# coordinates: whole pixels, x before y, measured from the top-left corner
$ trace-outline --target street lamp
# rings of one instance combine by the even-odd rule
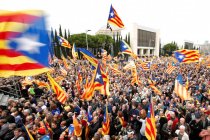
[[[86,39],[87,51],[88,49],[88,43],[87,36],[87,32],[92,31],[90,30],[86,30]]]

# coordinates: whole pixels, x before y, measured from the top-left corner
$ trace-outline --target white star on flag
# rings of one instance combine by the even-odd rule
[[[38,36],[33,36],[29,35],[27,36],[22,36],[24,37],[14,39],[14,42],[15,40],[18,44],[17,52],[18,51],[24,51],[32,54],[39,53],[40,53],[40,47],[42,47],[46,45],[37,41],[38,40]]]
[[[101,75],[97,73],[96,78],[96,79],[100,79]]]
[[[128,46],[124,45],[123,48],[127,49],[127,47]]]
[[[110,14],[112,18],[114,14],[114,13],[112,11]]]
[[[178,59],[183,59],[185,57],[182,55],[177,56],[180,58]]]

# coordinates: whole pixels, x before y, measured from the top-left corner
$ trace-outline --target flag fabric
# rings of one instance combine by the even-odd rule
[[[78,48],[77,50],[76,46],[74,42],[72,49],[72,55],[74,59],[77,59],[78,57]]]
[[[191,50],[184,49],[176,51],[174,53],[176,59],[181,63],[181,62],[184,63],[198,62],[199,60],[200,55],[198,50]]]
[[[154,85],[153,81],[149,80],[148,81],[150,87],[154,92],[155,93],[159,95],[162,95],[161,91]]]
[[[69,66],[65,57],[62,55],[61,57],[63,61],[63,64],[66,70],[70,69],[69,68]]]
[[[82,77],[79,71],[78,73],[78,77],[76,81],[76,83],[77,89],[80,94],[81,91],[81,87],[80,86],[82,82]]]
[[[210,68],[210,64],[207,64],[206,67],[209,68]]]
[[[141,83],[141,81],[139,80],[136,68],[137,67],[131,69],[132,79],[131,84],[134,85],[135,84],[140,85]]]
[[[80,137],[82,134],[82,127],[77,118],[76,117],[75,115],[73,118],[74,131],[74,135]]]
[[[124,117],[119,117],[119,119],[121,126],[125,128],[127,125],[127,123],[124,119]]]
[[[96,70],[96,74],[94,79],[94,83],[93,87],[94,85],[94,90],[99,90],[101,94],[105,95],[106,93],[104,82],[102,75],[100,63],[99,62]],[[107,78],[105,74],[104,77],[105,78]]]
[[[83,48],[78,48],[78,49],[83,55],[91,64],[94,68],[96,68],[98,63],[98,61],[94,55],[90,52],[87,50]]]
[[[154,109],[153,105],[152,96],[150,97],[151,99],[150,104],[148,108],[148,111],[146,121],[145,135],[147,139],[148,140],[156,140],[157,132],[155,121]]]
[[[94,90],[94,78],[96,74],[96,69],[94,72],[94,75],[91,81],[89,82],[87,78],[86,79],[86,83],[84,87],[84,91],[81,97],[82,100],[85,100],[90,101],[92,99]]]
[[[189,87],[189,82],[188,77],[187,75],[187,80],[185,85],[186,89],[187,91]]]
[[[177,95],[178,96],[183,100],[187,100],[191,99],[190,94],[187,90],[185,86],[183,84],[183,79],[181,74],[179,74],[175,80],[175,86],[174,90]]]
[[[110,64],[109,66],[110,70],[115,74],[122,74],[122,72],[117,69],[118,68],[112,67]]]
[[[150,70],[150,64],[152,63],[148,62],[142,62],[141,65],[142,69],[145,70]]]
[[[25,125],[23,125],[26,132],[26,137],[27,135],[28,140],[34,140],[33,136],[31,134],[28,129]]]
[[[109,13],[107,25],[107,29],[111,29],[112,31],[112,27],[109,25],[112,25],[121,29],[124,28],[124,25],[122,21],[116,11],[112,5],[111,5]]]
[[[120,43],[120,49],[122,53],[127,54],[131,56],[135,59],[137,59],[137,55],[133,53],[132,49],[130,47],[123,39]]]
[[[108,69],[106,73],[103,71],[101,71],[102,77],[103,79],[105,92],[103,93],[104,92],[100,92],[105,95],[110,96],[109,87],[109,82]]]
[[[30,10],[32,11],[16,11],[18,12],[1,11],[0,16],[0,26],[1,24],[0,33],[0,77],[21,76],[28,76],[37,75],[48,71],[49,63],[48,58],[50,45],[51,45],[47,30],[45,24],[45,17],[41,11]]]
[[[108,113],[108,109],[106,105],[106,109],[104,115],[102,126],[102,135],[109,135],[110,127],[110,121]]]
[[[171,74],[176,68],[175,64],[173,62],[171,66],[170,64],[167,69],[164,71],[168,74]]]
[[[57,36],[58,40],[60,45],[64,47],[69,48],[69,49],[72,48],[72,47],[68,41],[62,37],[61,36]]]
[[[66,93],[55,81],[50,75],[51,74],[47,73],[48,79],[50,83],[53,90],[57,96],[58,101],[62,103],[63,104],[66,102],[67,98]]]

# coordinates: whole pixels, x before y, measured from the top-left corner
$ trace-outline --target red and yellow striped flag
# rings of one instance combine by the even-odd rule
[[[152,96],[151,97],[151,101],[149,107],[148,106],[148,111],[146,121],[145,135],[147,139],[148,140],[156,140],[157,132],[155,121],[155,118],[153,105]]]
[[[48,79],[50,82],[51,86],[53,90],[57,96],[58,101],[62,103],[63,104],[66,102],[67,98],[66,93],[55,81],[50,75],[51,74],[47,73]]]
[[[155,87],[154,83],[150,80],[148,80],[148,82],[150,87],[154,92],[155,93],[159,95],[162,95],[161,91],[156,87]]]
[[[109,135],[110,127],[110,119],[109,118],[107,106],[106,105],[106,109],[104,115],[102,127],[102,135]]]
[[[74,135],[78,137],[80,137],[82,134],[82,126],[79,122],[75,116],[73,118],[74,131]]]

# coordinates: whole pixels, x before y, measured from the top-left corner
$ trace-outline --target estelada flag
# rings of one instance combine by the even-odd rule
[[[63,104],[66,102],[67,98],[66,93],[55,81],[50,75],[51,74],[47,73],[48,79],[50,82],[51,86],[53,90],[57,96],[58,101],[62,103]]]
[[[18,11],[16,12],[0,11],[0,77],[7,77],[16,75],[17,76],[30,76],[39,74],[48,71],[49,64],[48,59],[49,49],[51,44],[45,24],[45,18],[42,11],[30,10],[32,11]]]

